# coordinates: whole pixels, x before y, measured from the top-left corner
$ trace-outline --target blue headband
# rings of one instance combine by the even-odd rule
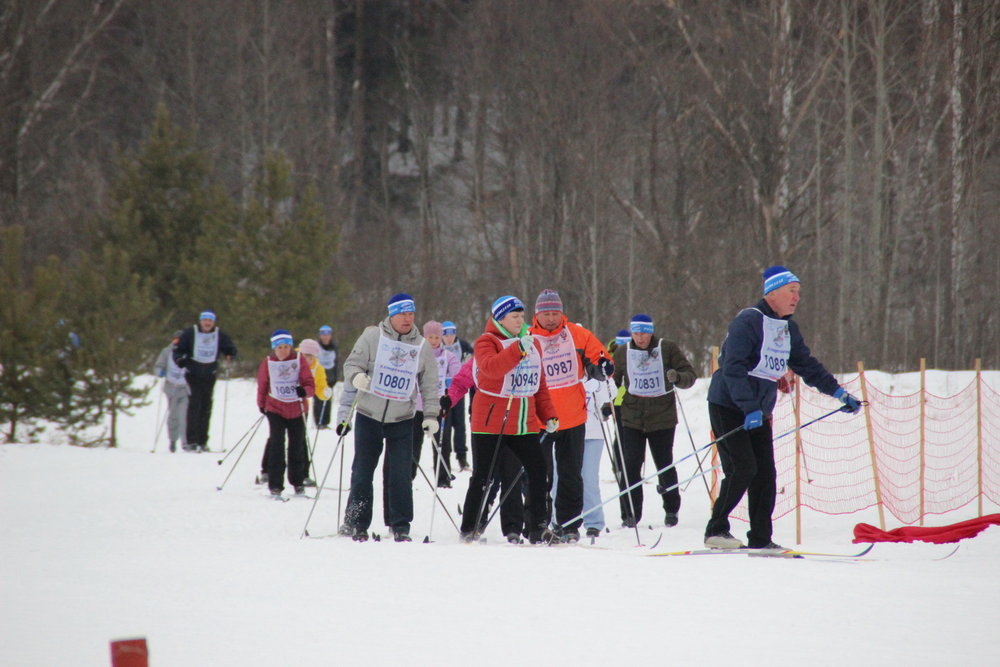
[[[332,329],[329,325],[324,325],[319,328],[319,332],[321,335],[324,334],[332,334]]]
[[[451,321],[444,321],[442,324],[443,335],[453,334],[457,334],[457,328],[455,324]]]
[[[652,318],[645,314],[637,314],[631,319],[629,329],[632,332],[645,333],[652,334],[654,331],[654,327]]]
[[[214,321],[216,320],[216,316],[214,312],[210,310],[206,310],[201,313],[198,320],[204,319],[208,319]]]
[[[618,345],[622,345],[627,343],[630,339],[629,331],[624,329],[616,333],[615,341]]]
[[[415,312],[415,301],[411,295],[403,293],[399,293],[390,298],[387,304],[388,312],[391,317],[402,313]]]
[[[764,271],[763,276],[764,281],[763,286],[763,293],[765,295],[787,284],[800,281],[798,277],[785,267],[776,265],[768,268]]]
[[[270,339],[272,349],[273,349],[282,344],[293,346],[294,342],[289,331],[282,329],[278,329],[273,332]]]
[[[491,307],[491,313],[494,319],[498,322],[507,314],[512,311],[520,310],[524,311],[524,305],[517,297],[511,296],[503,296],[496,300]]]

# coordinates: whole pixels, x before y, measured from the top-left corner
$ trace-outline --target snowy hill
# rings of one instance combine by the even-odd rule
[[[0,445],[0,665],[109,666],[109,640],[145,636],[154,666],[319,664],[424,665],[647,664],[994,665],[1000,644],[995,626],[1000,596],[1000,526],[964,542],[952,557],[952,546],[927,544],[877,545],[864,561],[723,557],[646,558],[660,534],[659,550],[699,548],[709,510],[705,487],[697,480],[684,492],[679,527],[665,530],[652,485],[646,485],[646,510],[637,547],[635,532],[620,528],[616,502],[605,507],[610,531],[588,546],[530,547],[503,544],[496,521],[489,527],[487,544],[464,545],[439,507],[431,527],[431,491],[419,475],[414,487],[414,543],[355,543],[343,538],[299,539],[313,501],[299,498],[276,504],[254,482],[266,434],[266,423],[234,470],[238,450],[219,466],[220,454],[169,453],[162,435],[152,453],[157,423],[156,395],[153,404],[123,422],[120,450],[77,448],[54,443]],[[230,447],[258,419],[251,382],[233,381],[227,391],[217,386],[211,445],[219,449],[224,406]],[[878,523],[875,510],[848,516],[802,514],[808,550],[852,552],[852,527],[859,522]],[[338,524],[338,459],[308,525],[313,536],[334,533]],[[703,380],[694,389],[680,392],[696,444],[708,442]],[[337,440],[332,430],[319,433],[315,462],[322,479]],[[470,476],[465,472],[442,495],[455,520]],[[794,543],[794,516],[776,521],[775,541],[790,546]],[[971,518],[975,510],[970,508],[926,522],[937,526]],[[687,433],[679,426],[674,449],[678,457],[691,451]],[[602,474],[605,498],[616,491],[607,459]],[[694,470],[693,461],[680,467],[682,479]],[[345,478],[353,456],[348,435]],[[215,490],[232,468],[233,474],[222,491]],[[424,466],[430,466],[430,447],[424,447]],[[430,532],[433,544],[418,542]]]

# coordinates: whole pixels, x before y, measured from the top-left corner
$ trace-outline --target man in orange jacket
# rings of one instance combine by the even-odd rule
[[[613,373],[613,365],[607,350],[594,334],[580,325],[569,322],[563,312],[563,305],[559,295],[555,290],[546,289],[539,294],[535,306],[535,314],[530,332],[542,345],[542,365],[549,394],[556,408],[559,425],[556,432],[545,439],[545,452],[550,484],[554,450],[558,485],[555,491],[555,522],[562,541],[575,542],[579,540],[580,519],[565,526],[560,525],[583,512],[583,490],[582,469],[587,413],[584,379],[589,376],[602,382]],[[541,431],[545,426],[536,419],[535,428]]]

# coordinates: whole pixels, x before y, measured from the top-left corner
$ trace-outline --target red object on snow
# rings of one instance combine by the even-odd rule
[[[935,543],[953,543],[963,539],[973,537],[977,535],[990,525],[1000,525],[1000,514],[992,514],[962,522],[938,527],[928,527],[906,526],[888,531],[884,531],[868,524],[862,523],[857,524],[854,529],[854,543],[889,542],[910,542],[919,541]]]
[[[148,651],[145,638],[112,641],[110,645],[111,649],[112,667],[148,667]]]

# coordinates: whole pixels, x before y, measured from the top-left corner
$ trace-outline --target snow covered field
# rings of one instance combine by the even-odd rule
[[[611,532],[598,539],[599,548],[513,546],[502,542],[497,520],[490,526],[486,545],[464,545],[440,508],[435,512],[431,544],[419,543],[431,530],[431,491],[419,475],[414,487],[414,544],[356,543],[343,538],[299,539],[313,500],[272,501],[253,483],[266,435],[265,423],[224,489],[217,491],[237,455],[218,465],[221,454],[168,453],[163,435],[152,455],[158,413],[154,402],[123,422],[118,450],[76,448],[58,443],[56,435],[40,445],[0,445],[0,664],[14,666],[107,666],[110,639],[146,637],[152,666],[242,665],[402,665],[622,664],[995,665],[1000,653],[1000,527],[992,527],[942,561],[952,546],[927,544],[877,545],[865,561],[794,560],[737,556],[652,558],[620,524],[616,502],[605,508]],[[217,385],[211,445],[219,449],[224,397],[228,392],[225,442],[230,446],[258,419],[251,381],[232,381],[228,391]],[[804,549],[849,552],[855,522],[878,523],[875,509],[848,517],[803,513]],[[709,509],[705,488],[697,479],[683,495],[680,525],[664,532],[658,550],[699,548]],[[309,526],[312,535],[332,534],[338,525],[336,463]],[[697,445],[709,442],[703,380],[681,394]],[[647,485],[641,540],[650,546],[661,531],[662,513],[652,485]],[[319,433],[315,462],[321,479],[337,440],[332,430]],[[442,495],[455,518],[469,478],[466,472]],[[775,541],[794,545],[794,514],[776,521]],[[975,505],[926,522],[938,526],[974,517]],[[606,458],[602,476],[605,498],[617,490]],[[691,450],[682,424],[674,444],[677,458]],[[694,461],[680,467],[682,480],[694,470]],[[353,456],[348,435],[345,478]],[[373,530],[383,531],[376,506]],[[424,446],[424,466],[430,468],[430,448]],[[733,533],[742,537],[744,524],[736,522]],[[899,524],[887,514],[889,529]]]

